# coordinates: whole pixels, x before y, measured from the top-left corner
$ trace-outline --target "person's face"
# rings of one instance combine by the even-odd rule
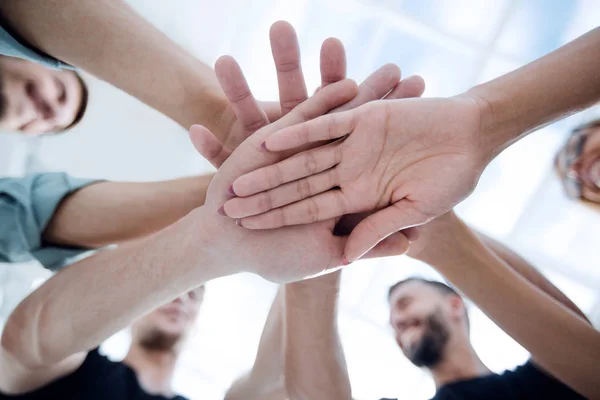
[[[457,327],[462,323],[461,310],[457,309],[457,304],[451,304],[451,295],[445,295],[435,288],[420,282],[406,282],[394,290],[389,298],[390,306],[390,323],[394,331],[397,343],[407,358],[415,365],[421,367],[433,367],[443,359],[445,349],[451,335],[456,333]]]
[[[156,309],[138,321],[133,326],[133,340],[144,347],[157,350],[170,350],[182,340],[186,337],[193,327],[197,317],[204,295],[204,285]]]
[[[600,125],[574,133],[559,152],[556,158],[556,169],[568,195],[572,198],[579,198],[593,203],[600,204]]]
[[[0,56],[0,130],[21,133],[27,135],[37,135],[54,132],[58,132],[66,128],[74,121],[81,106],[83,95],[83,88],[74,71],[61,70],[53,70],[32,62],[10,57]]]

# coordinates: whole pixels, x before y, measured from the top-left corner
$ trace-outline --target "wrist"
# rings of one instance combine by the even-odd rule
[[[465,257],[469,255],[479,241],[472,230],[453,212],[441,216],[424,226],[421,238],[415,243],[415,247],[423,240],[422,250],[417,249],[417,254],[408,254],[412,257],[429,264],[437,269],[452,268],[461,268],[465,261]]]
[[[182,107],[182,117],[179,122],[186,130],[195,124],[200,124],[206,127],[212,132],[222,141],[223,135],[229,132],[229,127],[233,122],[231,114],[229,111],[229,103],[221,89],[209,87],[210,88],[199,88],[196,94],[190,97]]]
[[[189,268],[189,279],[198,285],[217,278],[230,275],[239,272],[231,262],[224,258],[219,250],[221,238],[218,227],[214,227],[207,215],[206,207],[200,207],[193,210],[174,224],[159,232],[159,239],[172,249],[175,254],[174,261],[182,264]]]
[[[507,95],[497,88],[489,87],[487,83],[472,88],[457,97],[470,100],[476,108],[479,119],[479,128],[475,140],[478,144],[479,152],[479,157],[487,164],[505,149],[520,138],[523,133],[530,129],[519,122],[520,116],[514,101]]]

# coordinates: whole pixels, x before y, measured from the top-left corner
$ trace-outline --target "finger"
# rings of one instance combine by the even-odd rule
[[[403,255],[408,252],[410,241],[404,230],[400,232],[397,232],[389,236],[381,241],[364,255],[361,259],[367,259]]]
[[[243,198],[239,197],[234,198],[225,203],[224,208],[225,214],[232,218],[244,218],[265,213],[271,210],[291,204],[327,191],[339,185],[339,178],[335,169],[329,169],[315,175],[288,183],[271,190]]]
[[[416,241],[419,239],[420,235],[420,231],[419,227],[411,227],[400,231],[404,233],[404,234],[411,243]]]
[[[346,244],[345,257],[349,263],[358,259],[382,240],[399,230],[425,223],[427,219],[424,215],[414,208],[413,204],[409,200],[403,199],[382,210],[370,215],[358,224],[351,233]]]
[[[341,41],[336,38],[328,38],[323,43],[321,48],[320,59],[321,85],[319,89],[336,82],[345,79],[347,66],[345,49]]]
[[[203,126],[199,125],[193,125],[190,129],[189,133],[191,141],[198,152],[212,164],[215,168],[219,168],[231,153],[226,149],[222,145],[212,132]]]
[[[399,84],[401,73],[400,68],[394,64],[386,64],[378,69],[368,77],[359,85],[358,94],[355,98],[348,103],[334,110],[335,112],[350,110],[370,101],[382,99],[387,94],[395,89]]]
[[[286,206],[274,209],[263,214],[240,219],[239,224],[244,227],[250,229],[271,229],[286,226],[311,223],[331,219],[347,213],[348,206],[347,201],[341,190],[335,190],[327,191]]]
[[[308,100],[296,107],[290,115],[291,118],[285,120],[285,125],[280,121],[276,121],[281,124],[282,128],[274,125],[274,133],[279,129],[311,120],[321,116],[329,112],[339,106],[346,103],[356,96],[357,92],[357,85],[352,79],[346,79],[329,85],[321,90]]]
[[[240,67],[236,60],[230,56],[222,56],[215,62],[215,72],[222,88],[237,118],[246,132],[253,132],[269,123],[268,119],[262,108],[252,94],[246,80]]]
[[[419,97],[422,95],[425,89],[425,82],[422,77],[416,75],[407,78],[399,82],[396,86],[384,99],[397,99]]]
[[[305,117],[306,122],[282,129],[269,136],[264,143],[264,147],[270,151],[280,151],[292,149],[310,143],[326,140],[326,141],[340,138],[348,134],[354,129],[355,125],[356,114],[355,110],[343,111],[345,112],[331,114],[312,119]],[[328,88],[325,88],[317,94],[322,94]]]
[[[285,115],[298,105],[308,98],[307,91],[300,63],[300,51],[297,37],[294,28],[288,23],[284,21],[278,21],[271,26],[270,33],[271,48],[275,63],[278,79],[280,103],[282,114]]]
[[[245,197],[269,190],[294,181],[317,174],[333,167],[341,162],[341,149],[338,142],[319,147],[315,149],[302,152],[275,164],[255,170],[236,179],[233,184],[233,189],[237,196]],[[255,212],[249,215],[256,214]]]

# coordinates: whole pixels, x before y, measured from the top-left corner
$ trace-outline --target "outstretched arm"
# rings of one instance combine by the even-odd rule
[[[400,229],[423,224],[447,212],[471,193],[488,163],[502,150],[526,134],[546,124],[590,106],[600,99],[600,27],[534,62],[497,79],[474,88],[460,96],[440,99],[417,99],[373,102],[343,113],[325,116],[276,132],[265,141],[264,147],[271,151],[281,152],[326,140],[327,144],[241,176],[232,186],[238,197],[229,201],[224,208],[229,217],[241,219],[241,225],[251,229],[267,229],[321,220],[351,213],[378,210],[356,227],[351,234],[346,251],[347,261],[354,261],[380,240]]]
[[[351,387],[344,355],[337,326],[337,309],[341,272],[337,272],[328,275],[286,285],[285,290],[285,304],[286,308],[285,319],[285,384],[291,400],[313,400],[328,399],[351,400]]]
[[[285,301],[284,286],[281,286],[272,304],[261,336],[255,361],[251,370],[236,380],[231,386],[225,396],[225,400],[287,400],[288,396],[285,386],[283,355],[284,351],[285,323]]]
[[[228,105],[212,69],[186,52],[134,11],[124,0],[97,1],[93,0],[50,0],[41,2],[34,0],[8,0],[0,3],[0,14],[4,22],[33,46],[62,61],[83,69],[132,95],[176,121],[187,130],[193,123],[201,123],[211,128],[220,139],[224,140],[229,128],[222,125],[223,114]]]
[[[213,174],[191,177],[159,182],[101,182],[87,186],[71,194],[62,201],[42,235],[45,242],[56,245],[95,248],[133,239],[153,233],[175,222],[195,208],[204,204],[207,190]]]
[[[555,286],[541,273],[525,259],[510,249],[499,242],[479,232],[473,230],[479,238],[497,257],[503,261],[515,271],[538,289],[545,293],[575,313],[589,323],[584,313],[561,291]]]

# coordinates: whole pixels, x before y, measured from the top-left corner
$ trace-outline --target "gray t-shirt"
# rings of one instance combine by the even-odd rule
[[[42,173],[20,178],[0,178],[0,262],[25,262],[37,259],[46,269],[55,270],[65,265],[66,260],[90,249],[73,248],[53,245],[43,241],[42,236],[44,231],[62,200],[68,195],[83,187],[96,182],[95,180],[74,178],[64,173]]]
[[[63,68],[70,69],[74,68],[40,51],[33,48],[24,42],[18,39],[15,34],[11,33],[7,26],[0,26],[0,54],[6,56],[19,58],[38,63],[50,68],[57,69],[61,69]]]

